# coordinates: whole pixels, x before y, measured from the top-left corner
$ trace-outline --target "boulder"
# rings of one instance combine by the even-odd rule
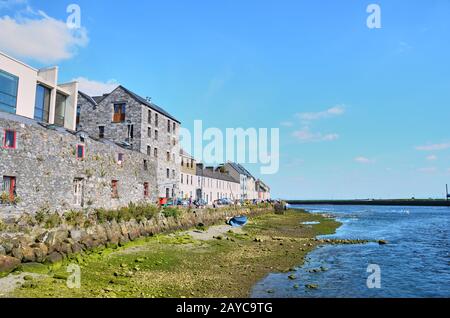
[[[0,247],[0,255],[6,255],[6,250],[1,244]]]
[[[41,243],[36,243],[30,246],[33,249],[36,263],[37,262],[43,262],[45,259],[48,253],[48,248],[45,244]]]
[[[75,229],[70,231],[70,236],[75,242],[79,242],[81,239],[83,235],[83,232],[80,230],[75,230]]]
[[[23,254],[22,262],[35,262],[36,260],[34,249],[28,246],[25,246],[21,248],[22,250],[22,256]]]
[[[63,256],[61,254],[57,252],[54,252],[52,253],[46,257],[46,261],[52,264],[59,262],[63,260]]]
[[[71,248],[72,248],[72,252],[78,254],[76,253],[81,253],[83,250],[82,246],[78,243],[74,243]]]
[[[17,268],[20,264],[20,260],[16,258],[8,256],[2,255],[0,255],[0,273],[2,272],[6,272],[8,273],[12,271]]]

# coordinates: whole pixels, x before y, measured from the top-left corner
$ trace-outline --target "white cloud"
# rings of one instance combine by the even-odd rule
[[[433,173],[437,172],[437,168],[435,167],[424,167],[426,168],[422,168],[418,169],[419,172],[426,173]]]
[[[315,112],[299,113],[295,115],[302,120],[307,121],[317,120],[319,119],[333,117],[341,115],[345,113],[345,108],[342,106],[338,105],[338,106],[333,107],[321,112]]]
[[[31,8],[27,6],[25,10],[20,12],[16,17],[4,16],[0,17],[0,49],[6,53],[16,57],[29,59],[44,63],[55,63],[59,61],[69,59],[74,56],[79,48],[86,46],[89,41],[86,28],[72,29],[68,28],[65,21],[58,20],[47,15],[41,11],[35,11]]]
[[[308,127],[305,127],[300,130],[295,131],[293,132],[293,136],[297,139],[302,142],[310,142],[329,141],[333,141],[338,139],[340,135],[333,133],[327,134],[315,133],[311,132]]]
[[[368,158],[363,156],[358,156],[360,157],[357,157],[353,160],[356,162],[364,164],[374,163],[374,160]]]
[[[79,90],[89,95],[90,96],[100,96],[106,93],[110,93],[113,90],[118,86],[121,85],[115,80],[110,80],[106,82],[102,82],[88,79],[88,78],[83,77],[79,77],[74,79],[73,80],[73,81],[77,81],[79,84]]]
[[[416,150],[423,151],[433,151],[444,150],[450,148],[450,141],[449,143],[431,144],[422,146],[418,146],[417,145]]]
[[[0,0],[0,9],[8,9],[14,6],[21,5],[23,5],[27,3],[27,0]]]
[[[438,159],[439,158],[435,155],[430,155],[426,157],[426,160],[430,161],[434,161]]]

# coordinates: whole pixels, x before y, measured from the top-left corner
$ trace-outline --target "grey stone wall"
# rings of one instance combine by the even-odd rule
[[[91,138],[85,138],[83,142],[79,136],[60,128],[56,131],[41,126],[35,122],[18,116],[0,113],[0,136],[2,141],[5,129],[11,129],[16,131],[17,149],[6,149],[0,148],[0,188],[2,184],[3,176],[12,176],[16,178],[16,193],[20,201],[16,206],[8,204],[0,204],[0,215],[5,216],[22,212],[35,212],[41,208],[48,206],[53,210],[62,211],[85,208],[115,208],[127,205],[130,202],[155,202],[157,198],[156,175],[156,162],[151,158],[138,152],[125,149],[107,141],[97,141]],[[83,207],[75,204],[74,187],[74,179],[82,179],[83,189]],[[83,160],[76,159],[76,147],[79,143],[85,146],[85,156]],[[118,198],[111,198],[111,184],[113,179],[118,181]],[[144,182],[149,182],[149,196],[144,198]],[[124,162],[120,165],[117,161],[119,152],[124,155]],[[147,160],[147,169],[144,168],[144,160]]]
[[[118,142],[122,142],[126,140],[128,130],[127,125],[134,124],[134,137],[132,141],[133,146],[132,149],[138,151],[152,159],[156,163],[158,195],[165,198],[166,193],[166,189],[169,189],[169,196],[172,196],[172,189],[175,196],[179,196],[180,180],[180,158],[179,131],[180,127],[179,123],[175,122],[175,132],[173,128],[174,121],[162,114],[135,100],[130,94],[120,87],[119,87],[98,103],[96,106],[81,95],[79,93],[78,105],[81,111],[80,122],[80,129],[87,132],[91,135],[98,136],[99,130],[98,126],[105,126],[105,138]],[[125,123],[112,123],[114,103],[126,102],[126,114]],[[155,114],[158,114],[158,126],[155,122]],[[168,120],[170,123],[170,133],[168,130]],[[170,160],[167,160],[167,152],[169,152]],[[148,111],[152,112],[149,121]],[[155,131],[158,131],[158,138],[156,139]],[[148,155],[147,147],[150,147],[150,154]],[[167,169],[169,169],[169,177],[167,177]],[[155,156],[155,147],[157,150],[157,156]],[[150,137],[148,133],[149,128],[151,132]]]

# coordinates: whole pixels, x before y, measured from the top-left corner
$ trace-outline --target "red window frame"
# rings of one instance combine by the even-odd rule
[[[85,155],[85,146],[80,144],[79,144],[77,145],[76,146],[76,158],[77,160],[81,160],[84,159]],[[79,148],[83,149],[82,150],[81,158],[79,155]]]
[[[15,199],[16,181],[16,177],[10,176],[5,176],[2,178],[8,178],[10,182],[9,187],[9,189],[4,189],[8,192],[10,201],[12,201]],[[1,191],[1,187],[0,189]]]
[[[144,197],[147,198],[149,197],[149,184],[148,182],[144,182]]]
[[[9,129],[5,129],[4,132],[3,144],[3,148],[8,149],[16,149],[16,131]],[[12,146],[8,146],[7,143],[7,134],[12,132],[13,134],[13,144]]]

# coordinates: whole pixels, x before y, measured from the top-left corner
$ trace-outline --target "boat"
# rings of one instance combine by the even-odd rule
[[[236,216],[232,218],[231,218],[228,223],[232,226],[234,227],[238,227],[243,226],[247,223],[248,219],[246,216]]]

